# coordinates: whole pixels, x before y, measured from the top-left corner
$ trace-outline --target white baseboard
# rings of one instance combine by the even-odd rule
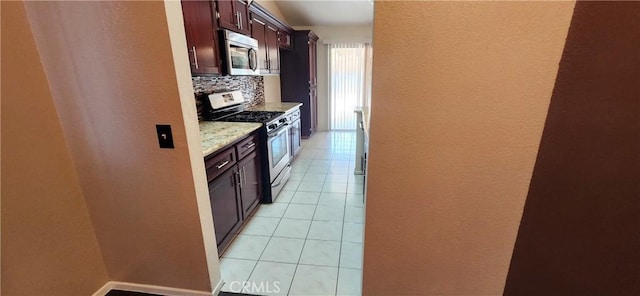
[[[112,290],[120,290],[146,293],[169,296],[211,296],[218,295],[223,284],[223,280],[220,280],[212,292],[201,291],[168,287],[161,286],[140,284],[124,282],[110,281],[93,294],[93,296],[103,296]]]

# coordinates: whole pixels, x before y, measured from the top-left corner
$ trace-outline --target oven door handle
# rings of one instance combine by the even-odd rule
[[[280,133],[281,132],[286,129],[286,127],[290,124],[286,123],[284,124],[276,130],[271,132],[267,134],[269,136],[267,137],[272,137]]]

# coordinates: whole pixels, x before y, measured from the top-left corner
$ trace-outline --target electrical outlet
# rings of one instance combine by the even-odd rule
[[[157,135],[158,135],[159,147],[162,148],[175,149],[170,125],[156,125]]]

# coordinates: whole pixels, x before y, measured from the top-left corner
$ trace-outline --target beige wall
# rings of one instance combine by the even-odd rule
[[[281,102],[281,94],[280,75],[263,75],[264,83],[264,88],[265,102]]]
[[[278,19],[286,24],[288,24],[288,22],[277,5],[275,1],[271,0],[255,0],[257,3],[266,9]]]
[[[206,291],[211,291],[215,275],[209,276],[206,247],[211,243],[211,236],[203,238],[199,204],[202,198],[204,169],[201,164],[195,167],[193,158],[195,108],[193,97],[183,91],[190,80],[184,65],[187,61],[185,53],[174,57],[180,61],[175,64],[164,2],[106,2],[26,2],[27,11],[69,148],[88,207],[110,280]],[[176,149],[158,149],[155,124],[172,124]],[[186,111],[183,118],[183,108],[193,108]]]
[[[185,134],[195,190],[201,229],[205,251],[210,283],[214,289],[221,284],[220,267],[208,187],[208,183],[203,161],[198,117],[196,109],[191,73],[191,66],[189,61],[183,17],[180,1],[165,1],[165,9],[169,34],[174,62],[175,74],[180,100],[181,108],[185,126]]]
[[[363,291],[365,295],[411,294],[428,295],[502,295],[510,260],[563,47],[574,6],[573,2],[406,2],[376,1],[374,28],[373,90],[370,153],[367,184]]]
[[[1,66],[2,86],[2,173],[2,254],[2,295],[90,295],[104,284],[108,278],[81,189],[54,105],[53,100],[22,2],[11,2],[3,1],[1,5],[2,33],[2,62]]]
[[[318,100],[318,130],[329,130],[329,102],[328,61],[328,46],[325,42],[361,42],[366,43],[372,40],[372,26],[343,26],[339,27],[319,26],[297,26],[295,30],[311,30],[318,35],[319,39],[317,45],[317,58]]]

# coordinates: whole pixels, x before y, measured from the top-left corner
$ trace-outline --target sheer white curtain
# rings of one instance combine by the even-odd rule
[[[328,45],[329,55],[329,82],[330,114],[330,124],[329,128],[332,130],[355,130],[357,126],[354,109],[364,105],[369,94],[370,83],[368,83],[367,70],[371,71],[367,64],[367,51],[370,51],[370,45],[363,43],[334,43]]]

